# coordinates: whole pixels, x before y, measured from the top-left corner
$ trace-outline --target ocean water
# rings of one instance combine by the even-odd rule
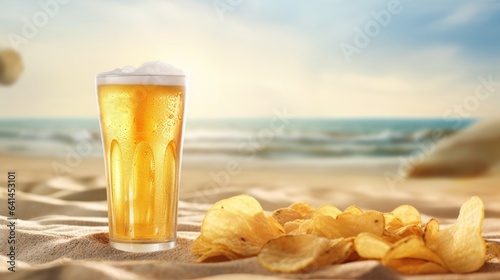
[[[263,162],[282,163],[286,162],[303,163],[322,163],[357,162],[394,160],[402,156],[407,156],[418,150],[435,143],[474,123],[475,119],[457,120],[429,119],[274,119],[259,118],[255,119],[189,120],[186,125],[184,144],[184,159],[188,161],[201,162],[226,161],[230,159],[236,159],[255,162]],[[64,157],[73,152],[85,157],[102,157],[103,153],[99,129],[98,119],[0,119],[0,153],[36,156],[49,156]]]

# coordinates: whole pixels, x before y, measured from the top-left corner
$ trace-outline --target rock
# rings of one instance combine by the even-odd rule
[[[498,172],[500,165],[500,119],[493,119],[489,120],[481,121],[438,143],[433,152],[419,164],[414,166],[409,173],[409,177],[448,177],[452,176],[459,177],[467,177],[484,175],[490,173]]]

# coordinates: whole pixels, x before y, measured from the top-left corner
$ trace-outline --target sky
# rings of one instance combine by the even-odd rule
[[[285,111],[296,117],[359,118],[372,117],[489,117],[498,115],[500,99],[500,1],[433,1],[385,0],[381,1],[279,0],[219,0],[137,1],[109,0],[105,1],[49,0],[28,1],[0,0],[0,48],[15,47],[23,56],[25,71],[16,84],[10,87],[0,87],[0,118],[33,117],[97,117],[97,110],[94,77],[97,73],[128,65],[138,66],[145,61],[163,60],[185,70],[189,76],[188,118],[209,118],[264,117]]]

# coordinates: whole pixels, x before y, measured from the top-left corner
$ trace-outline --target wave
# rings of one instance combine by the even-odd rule
[[[234,130],[201,130],[186,132],[185,139],[185,143],[227,143],[253,141],[261,142],[288,143],[312,144],[349,143],[372,143],[376,144],[393,143],[408,143],[417,142],[425,140],[438,140],[443,137],[451,135],[457,131],[451,129],[443,130],[434,130],[425,128],[420,130],[407,132],[393,131],[388,129],[375,133],[316,132],[307,132],[295,130],[290,130],[277,133],[272,133],[268,131]]]
[[[221,154],[235,156],[244,156],[252,154],[262,158],[281,158],[304,157],[338,157],[361,156],[370,156],[374,157],[381,156],[386,156],[409,155],[418,147],[415,145],[409,144],[391,145],[353,144],[305,145],[299,143],[291,144],[274,144],[236,145],[232,146],[226,145],[210,145],[206,144],[190,145],[185,145],[184,149],[184,153],[189,154]]]
[[[238,157],[252,155],[263,160],[270,159],[342,158],[355,157],[393,157],[412,154],[422,143],[435,142],[454,133],[458,130],[443,122],[386,120],[379,121],[353,120],[343,122],[334,120],[326,121],[303,121],[292,124],[281,130],[273,130],[263,122],[234,122],[230,123],[216,122],[189,125],[184,136],[184,155],[216,157],[215,155]],[[94,122],[78,125],[65,121],[66,126],[60,126],[56,123],[38,123],[34,126],[28,122],[20,122],[0,127],[0,152],[64,155],[68,148],[87,141],[96,147],[91,155],[102,156],[101,140],[98,123]]]
[[[0,132],[0,152],[14,154],[18,154],[34,156],[64,156],[68,153],[68,149],[76,148],[81,143],[86,144],[90,143],[94,147],[88,156],[102,156],[102,151],[100,133],[98,129],[82,129],[71,131],[43,130],[42,129],[2,129]]]

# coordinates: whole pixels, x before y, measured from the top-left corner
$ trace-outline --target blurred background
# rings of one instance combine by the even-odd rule
[[[106,1],[2,1],[0,5],[0,50],[14,49],[22,58],[17,61],[3,60],[2,75],[8,75],[8,65],[22,62],[24,71],[10,74],[15,82],[0,87],[0,153],[36,157],[54,156],[63,158],[73,151],[82,157],[102,157],[94,82],[94,74],[127,65],[137,66],[146,61],[163,60],[185,70],[190,80],[184,159],[187,165],[206,167],[219,163],[222,168],[232,158],[242,165],[325,168],[331,170],[381,167],[396,172],[403,159],[419,152],[424,155],[442,138],[449,136],[481,119],[498,115],[500,75],[500,38],[497,33],[500,22],[500,3],[492,1],[332,1],[264,0]]]

